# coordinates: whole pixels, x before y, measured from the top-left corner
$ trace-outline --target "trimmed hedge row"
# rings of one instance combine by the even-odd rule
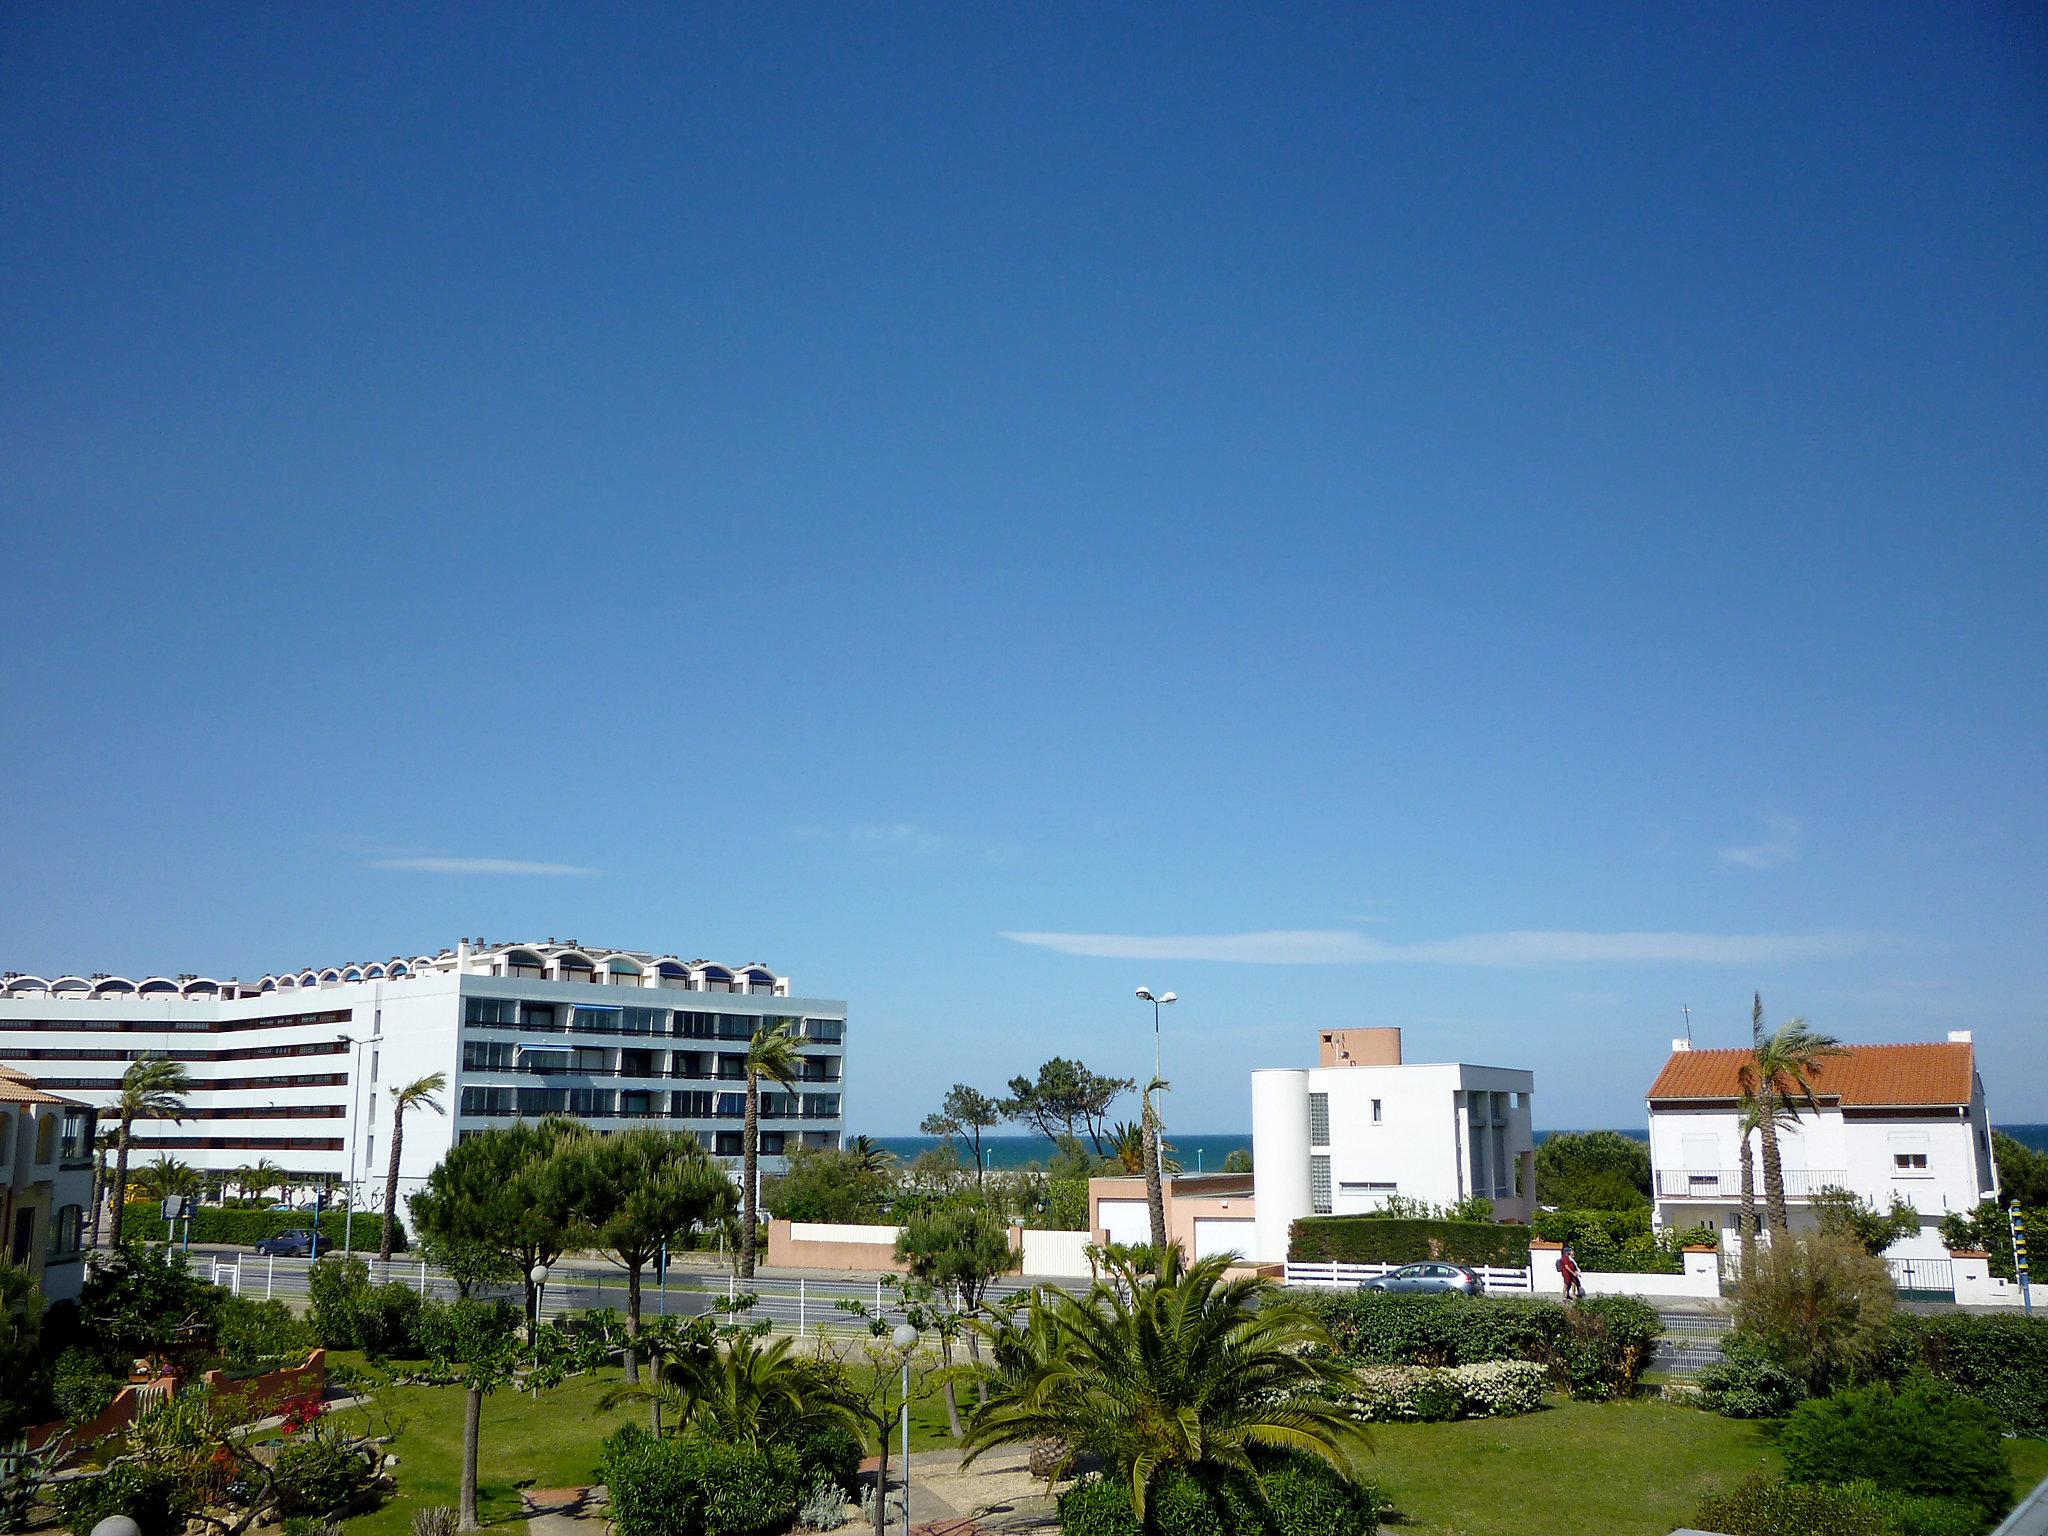
[[[1499,1360],[1527,1360],[1542,1364],[1573,1397],[1592,1401],[1634,1393],[1662,1329],[1656,1309],[1639,1299],[1625,1296],[1593,1297],[1570,1306],[1544,1299],[1468,1298],[1454,1293],[1420,1294],[1292,1290],[1287,1294],[1323,1322],[1339,1355],[1355,1363],[1453,1366]]]
[[[1527,1267],[1530,1259],[1530,1227],[1494,1223],[1349,1215],[1308,1217],[1296,1220],[1290,1228],[1288,1259],[1295,1262],[1406,1263],[1429,1260],[1502,1267]]]
[[[1383,1501],[1375,1483],[1348,1484],[1319,1459],[1293,1454],[1262,1470],[1264,1497],[1241,1476],[1199,1477],[1174,1467],[1155,1475],[1148,1490],[1146,1518],[1141,1522],[1132,1509],[1129,1491],[1121,1481],[1092,1475],[1061,1493],[1057,1502],[1060,1536],[1370,1536],[1378,1530]]]
[[[199,1206],[191,1217],[192,1242],[246,1247],[287,1231],[309,1229],[313,1224],[311,1213]],[[129,1202],[124,1217],[124,1236],[150,1242],[183,1240],[185,1223],[180,1217],[173,1234],[155,1202]],[[374,1252],[380,1246],[381,1212],[356,1211],[350,1250]],[[346,1211],[329,1210],[323,1214],[319,1227],[323,1252],[331,1245],[339,1251],[348,1222]],[[402,1218],[394,1217],[394,1251],[405,1251],[409,1246]]]
[[[1918,1368],[1951,1388],[1983,1402],[2015,1436],[2048,1436],[2048,1319],[1951,1313],[1928,1316],[1899,1313],[1892,1317],[1880,1372],[1889,1379],[1900,1381]]]
[[[846,1494],[855,1485],[861,1446],[849,1433],[818,1429],[789,1443],[760,1446],[727,1443],[694,1433],[658,1438],[633,1425],[614,1432],[603,1444],[597,1477],[607,1486],[612,1527],[618,1536],[768,1536],[788,1530],[806,1496],[828,1486]]]

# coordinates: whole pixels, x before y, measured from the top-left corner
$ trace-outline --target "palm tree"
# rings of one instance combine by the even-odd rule
[[[422,1107],[442,1115],[445,1111],[437,1095],[444,1091],[446,1084],[445,1074],[436,1072],[405,1085],[391,1087],[393,1107],[387,1177],[379,1247],[379,1261],[389,1261],[393,1246],[395,1212],[405,1114],[410,1107]]]
[[[121,1088],[115,1101],[110,1107],[118,1120],[113,1214],[110,1237],[112,1246],[118,1248],[122,1239],[132,1125],[136,1119],[168,1119],[181,1123],[186,1107],[183,1096],[192,1090],[192,1080],[185,1066],[163,1057],[145,1056],[130,1064],[123,1074]]]
[[[738,1334],[722,1349],[715,1343],[693,1338],[677,1349],[642,1382],[625,1382],[606,1391],[599,1406],[607,1411],[626,1401],[653,1403],[658,1425],[665,1422],[678,1430],[688,1427],[718,1442],[762,1447],[790,1443],[820,1428],[835,1427],[857,1433],[860,1425],[840,1400],[831,1371],[809,1356],[792,1354],[795,1339],[787,1336],[765,1343],[750,1334]]]
[[[1142,1125],[1129,1122],[1117,1122],[1110,1129],[1107,1139],[1109,1157],[1125,1175],[1140,1175],[1146,1171],[1145,1131]]]
[[[203,1177],[197,1169],[165,1154],[159,1154],[157,1159],[135,1171],[132,1182],[153,1199],[160,1201],[173,1195],[196,1195],[203,1184]]]
[[[1086,1452],[1100,1456],[1108,1474],[1126,1482],[1141,1523],[1151,1484],[1165,1469],[1256,1476],[1254,1454],[1261,1450],[1305,1452],[1352,1479],[1371,1443],[1364,1423],[1346,1401],[1353,1373],[1337,1359],[1326,1329],[1264,1277],[1226,1278],[1227,1255],[1186,1263],[1177,1249],[1168,1249],[1155,1276],[1123,1264],[1083,1295],[1044,1290],[1027,1303],[1024,1338],[1003,1342],[1001,1324],[987,1328],[996,1349],[996,1374],[988,1404],[976,1415],[964,1439],[965,1463],[996,1446],[1056,1439],[1065,1449],[1063,1466]]]
[[[1845,1054],[1845,1048],[1833,1038],[1810,1029],[1803,1019],[1793,1018],[1768,1036],[1763,1035],[1763,1011],[1759,992],[1753,997],[1753,1061],[1739,1069],[1738,1079],[1760,1102],[1756,1128],[1759,1134],[1765,1198],[1771,1230],[1783,1236],[1789,1228],[1779,1141],[1779,1129],[1796,1126],[1798,1109],[1818,1112],[1814,1084],[1827,1057]]]
[[[102,1217],[108,1194],[108,1160],[115,1148],[118,1134],[113,1128],[97,1131],[94,1143],[94,1177],[91,1228],[89,1246],[98,1248]]]
[[[1777,1131],[1797,1131],[1798,1109],[1782,1100],[1757,1093],[1752,1069],[1746,1064],[1737,1070],[1742,1092],[1738,1102],[1738,1145],[1741,1215],[1739,1219],[1740,1262],[1745,1272],[1753,1259],[1760,1227],[1751,1144],[1753,1138],[1759,1138],[1765,1118],[1773,1119]]]
[[[240,1169],[238,1175],[245,1193],[256,1198],[260,1202],[263,1195],[273,1188],[282,1190],[285,1186],[288,1175],[282,1167],[266,1158]]]
[[[858,1134],[847,1143],[845,1150],[854,1160],[859,1171],[865,1174],[883,1174],[896,1162],[895,1155],[883,1147],[870,1136],[865,1134]]]
[[[802,1066],[801,1045],[794,1019],[782,1018],[752,1035],[744,1058],[745,1096],[742,1148],[742,1206],[738,1277],[744,1279],[753,1276],[758,1236],[758,1182],[760,1081],[764,1078],[790,1090]]]
[[[1141,1125],[1143,1129],[1143,1151],[1152,1244],[1155,1254],[1163,1259],[1168,1241],[1164,1204],[1164,1171],[1162,1166],[1161,1125],[1155,1102],[1155,1095],[1169,1086],[1162,1080],[1156,1077],[1147,1084],[1141,1099]]]

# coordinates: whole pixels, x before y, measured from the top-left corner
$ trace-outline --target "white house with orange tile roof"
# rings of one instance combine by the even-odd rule
[[[5,1235],[0,1257],[35,1277],[47,1301],[75,1299],[83,1283],[84,1232],[92,1199],[95,1113],[91,1106],[45,1091],[28,1074],[0,1065],[0,1233]]]
[[[1943,1215],[1972,1209],[1997,1187],[1985,1100],[1970,1031],[1953,1031],[1944,1042],[1852,1046],[1825,1061],[1813,1078],[1818,1111],[1801,1110],[1797,1128],[1779,1135],[1786,1196],[1794,1229],[1810,1223],[1812,1197],[1827,1186],[1844,1187],[1879,1209],[1889,1209],[1896,1194],[1921,1214],[1920,1230],[1891,1247],[1890,1258],[1939,1258],[1947,1255],[1938,1230]],[[1697,1050],[1677,1041],[1647,1096],[1656,1219],[1664,1227],[1711,1225],[1724,1232],[1724,1250],[1732,1250],[1740,1208],[1738,1107],[1741,1067],[1752,1059],[1747,1049]],[[1754,1135],[1749,1148],[1760,1208],[1763,1200],[1761,1153]]]

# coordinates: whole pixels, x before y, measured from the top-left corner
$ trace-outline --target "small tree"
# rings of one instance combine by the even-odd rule
[[[914,1352],[899,1349],[889,1336],[888,1325],[859,1301],[840,1301],[840,1308],[869,1319],[869,1335],[831,1335],[820,1329],[817,1338],[817,1358],[836,1367],[838,1401],[867,1435],[872,1435],[877,1455],[874,1527],[879,1536],[885,1530],[890,1440],[904,1406],[926,1400],[935,1388],[930,1373],[911,1372],[908,1398],[902,1390],[902,1367]]]
[[[1221,1171],[1228,1174],[1245,1174],[1254,1172],[1253,1155],[1250,1149],[1237,1148],[1230,1151],[1224,1159]]]
[[[595,1368],[606,1356],[612,1343],[600,1329],[572,1337],[550,1324],[537,1327],[529,1344],[522,1344],[510,1310],[501,1304],[458,1301],[423,1314],[420,1329],[435,1375],[463,1386],[466,1395],[457,1529],[467,1532],[480,1529],[477,1508],[478,1468],[484,1399],[514,1380],[536,1392],[556,1385],[568,1375]]]
[[[0,1381],[8,1384],[0,1394],[0,1437],[9,1437],[33,1422],[30,1386],[42,1364],[41,1325],[44,1302],[35,1278],[25,1269],[0,1259]]]
[[[1629,1209],[1650,1204],[1651,1166],[1647,1144],[1614,1131],[1558,1132],[1547,1137],[1536,1154],[1537,1196],[1543,1203],[1565,1209]]]
[[[1896,1295],[1886,1264],[1856,1244],[1824,1231],[1774,1235],[1740,1277],[1735,1294],[1734,1316],[1737,1330],[1762,1343],[1786,1370],[1803,1381],[1813,1395],[1825,1395],[1831,1386],[1879,1357]]]
[[[715,1223],[729,1215],[736,1199],[729,1178],[710,1161],[695,1138],[652,1128],[635,1128],[618,1135],[584,1139],[564,1151],[564,1177],[570,1182],[570,1202],[590,1231],[590,1241],[627,1271],[625,1380],[639,1380],[639,1341],[642,1330],[642,1274],[666,1245],[700,1224]]]
[[[969,1144],[978,1188],[984,1182],[983,1133],[1005,1120],[1002,1103],[969,1085],[956,1083],[947,1092],[938,1111],[926,1117],[919,1127],[923,1134],[942,1137],[964,1136]]]
[[[565,1146],[590,1134],[573,1121],[554,1117],[535,1123],[520,1122],[488,1129],[459,1141],[430,1175],[409,1207],[421,1234],[441,1252],[471,1258],[481,1250],[491,1251],[502,1266],[516,1271],[531,1327],[538,1328],[537,1293],[530,1274],[537,1265],[551,1264],[580,1236],[581,1224],[573,1205],[574,1187],[555,1157]]]
[[[897,1239],[896,1258],[907,1264],[911,1276],[930,1289],[933,1299],[946,1298],[945,1321],[931,1323],[939,1335],[946,1372],[944,1387],[950,1421],[957,1439],[960,1429],[952,1365],[952,1340],[962,1332],[959,1321],[982,1315],[992,1283],[1015,1266],[1020,1256],[1010,1243],[1007,1225],[985,1207],[961,1204],[913,1215]],[[978,1332],[970,1327],[964,1331],[970,1354],[980,1366]],[[985,1401],[986,1388],[977,1368],[977,1387]]]
[[[393,1248],[398,1185],[405,1114],[410,1108],[419,1107],[440,1114],[446,1113],[438,1096],[446,1089],[445,1074],[436,1072],[404,1085],[391,1087],[392,1111],[387,1177],[383,1205],[378,1260],[388,1262]]]
[[[1812,1198],[1811,1207],[1819,1230],[1851,1242],[1873,1256],[1881,1256],[1894,1242],[1919,1231],[1919,1216],[1914,1207],[1894,1192],[1889,1211],[1880,1211],[1846,1188],[1831,1186],[1819,1190]]]

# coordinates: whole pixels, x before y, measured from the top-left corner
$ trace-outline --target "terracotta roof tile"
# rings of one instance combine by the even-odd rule
[[[1966,1105],[1972,1101],[1975,1077],[1973,1045],[1967,1042],[1849,1045],[1846,1054],[1825,1059],[1812,1077],[1817,1099],[1847,1106]],[[1739,1069],[1751,1060],[1751,1052],[1740,1049],[1673,1051],[1646,1096],[1652,1101],[1727,1100],[1740,1096]]]
[[[27,1081],[11,1078],[0,1078],[0,1102],[19,1103],[35,1103],[67,1105],[75,1102],[37,1088]]]

